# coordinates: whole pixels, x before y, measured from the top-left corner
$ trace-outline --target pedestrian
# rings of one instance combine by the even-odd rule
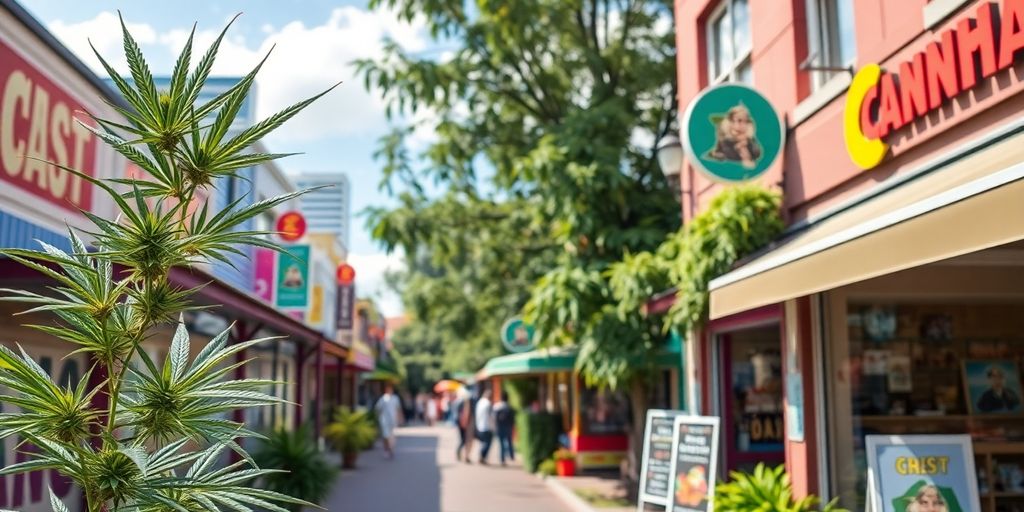
[[[433,426],[437,420],[437,416],[438,410],[437,402],[433,395],[428,398],[426,406],[427,422],[428,426]]]
[[[456,459],[459,461],[471,462],[469,457],[472,425],[473,405],[470,395],[465,389],[460,389],[457,393],[454,401],[452,407],[455,417],[455,425],[459,433],[459,443],[456,450]]]
[[[400,401],[394,393],[393,385],[387,384],[384,393],[378,400],[375,406],[375,410],[378,420],[378,425],[384,444],[385,453],[388,458],[394,458],[396,441],[395,431],[400,423],[403,421]]]
[[[492,425],[493,421],[492,412],[491,391],[485,388],[477,402],[475,409],[475,423],[477,438],[481,443],[479,464],[484,465],[488,465],[488,456],[493,438],[493,430]]]
[[[515,461],[515,454],[512,439],[515,421],[515,412],[507,402],[503,400],[499,400],[494,406],[495,432],[499,442],[501,462],[502,467],[506,465],[506,460]]]
[[[416,395],[416,420],[420,422],[425,422],[426,398],[426,393],[421,392]]]

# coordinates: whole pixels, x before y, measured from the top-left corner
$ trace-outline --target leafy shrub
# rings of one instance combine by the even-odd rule
[[[555,460],[551,459],[546,459],[539,464],[536,472],[544,476],[554,476],[557,472],[557,468]]]
[[[263,488],[318,504],[327,497],[338,471],[333,464],[322,455],[308,428],[304,427],[293,431],[279,429],[271,432],[253,453],[253,459],[260,468],[281,471],[265,474],[256,481]],[[302,510],[300,505],[292,505],[290,510],[297,511]]]
[[[782,464],[772,470],[760,462],[752,473],[730,472],[730,482],[719,484],[715,490],[715,510],[721,512],[817,512],[820,499],[814,496],[809,496],[799,500],[794,499],[790,478]],[[848,512],[835,506],[836,499],[822,507],[819,512]]]
[[[519,448],[525,469],[532,473],[537,471],[540,463],[546,459],[550,458],[558,448],[558,440],[562,424],[560,415],[548,413],[530,413],[516,415],[517,430],[519,438]]]
[[[552,457],[555,461],[570,460],[575,460],[576,454],[569,450],[564,448],[560,448],[554,452]]]
[[[325,437],[337,451],[347,454],[355,453],[372,447],[378,435],[377,427],[373,415],[366,411],[352,411],[349,407],[343,406],[336,410],[331,423],[324,430]]]

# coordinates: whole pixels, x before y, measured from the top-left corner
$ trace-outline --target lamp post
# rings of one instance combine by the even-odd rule
[[[684,155],[683,149],[679,138],[673,134],[668,134],[661,139],[656,148],[656,155],[660,169],[672,189],[677,195],[680,194],[680,179]]]

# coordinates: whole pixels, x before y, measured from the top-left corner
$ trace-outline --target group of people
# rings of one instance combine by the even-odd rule
[[[515,411],[508,403],[500,399],[495,402],[490,389],[484,389],[478,398],[474,399],[468,392],[463,391],[459,394],[452,407],[460,437],[460,442],[456,450],[456,459],[471,464],[472,445],[474,440],[480,441],[478,463],[487,466],[490,450],[496,436],[500,447],[500,461],[503,466],[509,461],[515,461],[515,452],[512,439],[515,422]]]

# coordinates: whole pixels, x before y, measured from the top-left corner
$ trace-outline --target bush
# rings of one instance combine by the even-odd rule
[[[794,500],[790,478],[782,465],[772,469],[759,462],[753,473],[730,472],[730,482],[719,484],[715,490],[715,510],[721,512],[747,512],[751,511],[766,512],[817,512],[820,499],[815,496],[809,496],[799,500]],[[836,499],[822,507],[819,512],[848,512],[835,506]]]
[[[253,454],[253,459],[261,469],[284,471],[267,474],[259,478],[260,487],[319,504],[328,496],[338,470],[320,452],[308,429],[304,427],[294,431],[279,429],[272,432]],[[300,505],[292,505],[291,510],[298,511],[302,509]]]
[[[538,465],[537,472],[538,473],[544,476],[554,476],[557,472],[557,468],[555,460],[551,459],[548,459],[543,461]]]
[[[569,450],[564,448],[560,448],[554,452],[553,457],[555,461],[571,460],[575,460],[576,454]]]
[[[534,413],[530,413],[517,415],[517,428],[519,439],[519,448],[525,469],[532,473],[537,472],[541,462],[551,457],[559,447],[558,438],[561,432],[561,416],[557,414],[545,413]]]
[[[336,450],[344,454],[355,453],[372,447],[377,438],[378,430],[373,415],[366,411],[353,411],[348,407],[343,406],[336,410],[331,423],[324,429],[324,436]]]

